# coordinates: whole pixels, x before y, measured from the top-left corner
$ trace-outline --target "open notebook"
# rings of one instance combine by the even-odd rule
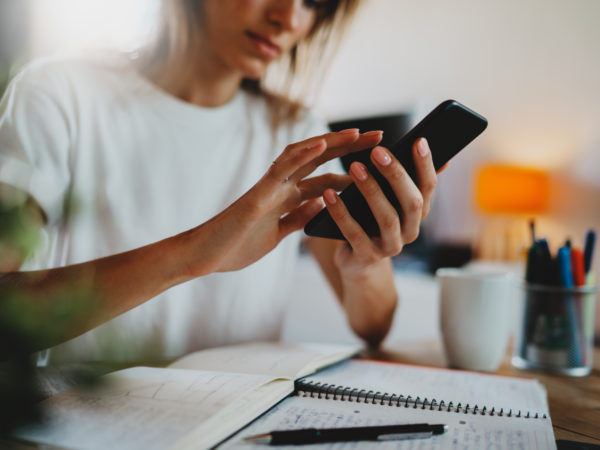
[[[314,344],[288,345],[273,343],[255,343],[196,352],[180,359],[167,368],[136,367],[107,374],[98,388],[94,390],[71,389],[45,400],[42,407],[48,419],[44,425],[24,428],[16,432],[16,437],[24,440],[70,448],[91,449],[121,448],[126,449],[202,448],[211,447],[231,435],[294,391],[294,380],[313,373],[318,369],[348,358],[359,350],[359,346],[343,346]]]
[[[468,372],[362,360],[350,360],[338,364],[296,382],[296,395],[285,400],[224,444],[224,448],[238,448],[248,450],[253,446],[243,441],[243,437],[275,430],[317,427],[343,427],[416,423],[446,424],[450,428],[446,434],[418,441],[394,441],[376,444],[376,449],[487,449],[555,449],[556,445],[549,415],[545,389],[538,381]],[[360,442],[353,444],[343,444],[343,448],[370,448],[374,442]],[[323,450],[341,444],[323,444],[316,446],[302,446],[303,449],[317,448]]]

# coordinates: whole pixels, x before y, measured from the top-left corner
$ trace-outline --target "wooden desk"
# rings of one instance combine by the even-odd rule
[[[539,372],[519,370],[513,367],[510,362],[510,352],[507,353],[499,369],[496,374],[509,376],[535,378],[544,384],[547,391],[551,418],[556,439],[577,441],[600,444],[600,347],[594,347],[594,366],[590,375],[581,378],[547,374]],[[437,341],[423,341],[419,342],[387,343],[379,350],[366,352],[366,356],[370,358],[439,367],[447,367],[441,344]]]

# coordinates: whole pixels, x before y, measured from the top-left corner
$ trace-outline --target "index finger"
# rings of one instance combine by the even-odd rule
[[[300,169],[309,164],[321,155],[328,147],[348,145],[352,143],[358,139],[358,129],[350,129],[335,133],[328,133],[323,135],[310,138],[287,146],[284,150],[273,162],[266,175],[266,178],[275,182],[280,183],[289,179]],[[293,181],[298,181],[294,178]]]
[[[338,157],[372,147],[378,144],[382,140],[383,131],[376,130],[361,134],[352,142],[338,142],[332,138],[328,143],[327,149],[320,155],[296,171],[291,178],[298,181],[309,175],[318,167],[324,163]]]

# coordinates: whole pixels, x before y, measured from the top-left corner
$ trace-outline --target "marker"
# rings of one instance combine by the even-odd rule
[[[550,251],[548,242],[546,238],[541,238],[537,240],[537,244],[539,248],[539,260],[541,274],[540,277],[540,281],[544,284],[551,285],[553,281],[551,280],[554,275],[553,271],[552,256]]]
[[[538,256],[539,248],[538,243],[534,241],[528,251],[526,263],[526,271],[525,278],[527,282],[532,283],[540,283],[539,275],[538,277],[539,271]]]
[[[585,285],[585,280],[584,259],[584,255],[580,248],[573,247],[571,250],[571,263],[573,280],[576,287],[580,287]]]

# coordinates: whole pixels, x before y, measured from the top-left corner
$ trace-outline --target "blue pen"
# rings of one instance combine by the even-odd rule
[[[558,251],[558,259],[561,283],[565,288],[570,289],[574,287],[574,282],[571,265],[571,261],[570,257],[571,249],[567,246],[562,246]]]
[[[570,295],[566,295],[566,303],[570,334],[572,358],[573,366],[580,367],[582,364],[582,357],[579,342],[578,333],[579,329],[575,305],[573,297]],[[562,286],[567,289],[572,289],[574,286],[574,282],[571,265],[571,260],[570,256],[571,250],[568,246],[563,246],[558,251],[558,256],[559,273]]]
[[[584,248],[584,268],[586,276],[590,272],[592,263],[592,259],[596,238],[596,234],[593,230],[589,230],[586,234]]]

